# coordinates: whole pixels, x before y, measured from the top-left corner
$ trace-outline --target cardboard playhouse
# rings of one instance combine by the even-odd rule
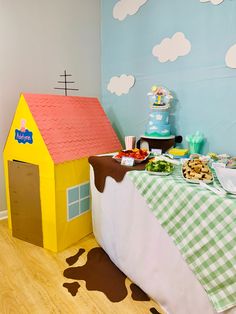
[[[89,180],[89,171],[88,156],[113,152],[121,149],[121,145],[102,107],[96,98],[52,95],[22,94],[19,101],[6,143],[4,150],[4,166],[6,181],[6,190],[8,210],[9,224],[13,236],[23,240],[56,252],[60,251],[75,243],[80,239],[92,232]]]

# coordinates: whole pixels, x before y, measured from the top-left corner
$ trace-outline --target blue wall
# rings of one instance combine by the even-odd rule
[[[236,0],[226,0],[218,5],[214,5],[210,2],[202,3],[198,0],[148,0],[139,10],[136,14],[128,16],[122,21],[114,18],[112,12],[117,0],[102,0],[102,100],[103,106],[121,139],[126,135],[135,135],[139,137],[144,131],[148,116],[148,103],[147,94],[154,84],[165,86],[170,89],[175,98],[172,109],[172,131],[176,134],[187,135],[199,130],[204,133],[207,140],[204,147],[205,152],[228,153],[236,156],[236,69],[227,67],[225,63],[225,56],[228,49],[236,43]],[[189,54],[178,58],[173,62],[162,63],[152,55],[152,48],[166,37],[171,37],[177,32],[183,32],[191,44],[191,50]],[[129,93],[119,96],[108,91],[107,86],[112,76],[120,76],[121,74],[134,75],[136,83]]]

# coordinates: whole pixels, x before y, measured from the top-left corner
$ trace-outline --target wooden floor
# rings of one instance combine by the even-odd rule
[[[17,314],[38,313],[46,314],[50,313],[75,314],[90,314],[94,313],[121,314],[138,313],[142,314],[151,313],[150,308],[154,307],[161,313],[163,313],[158,305],[152,301],[145,302],[133,301],[130,296],[129,281],[126,282],[129,293],[127,298],[123,301],[118,303],[112,303],[100,292],[87,291],[83,282],[80,281],[81,287],[75,297],[71,296],[62,284],[69,281],[63,277],[63,272],[68,266],[66,262],[66,258],[77,253],[79,248],[83,248],[87,251],[98,245],[92,235],[85,238],[76,245],[60,253],[52,253],[44,249],[14,238],[9,233],[6,220],[1,220],[0,226],[0,314]],[[82,254],[77,265],[83,265],[86,261],[86,254]]]

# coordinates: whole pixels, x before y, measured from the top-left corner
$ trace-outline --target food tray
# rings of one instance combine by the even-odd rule
[[[143,162],[149,158],[149,155],[148,155],[143,159],[135,159],[134,157],[134,162],[135,164],[139,164]],[[121,159],[123,158],[119,158],[115,157],[118,155],[114,155],[112,158],[116,160],[117,162],[121,163]]]
[[[191,183],[198,184],[201,182],[208,184],[212,183],[214,179],[213,173],[212,172],[207,162],[205,162],[199,159],[190,159],[183,163],[181,171],[183,177],[185,181]],[[188,171],[190,178],[186,177],[184,172]],[[194,176],[199,176],[199,179],[198,177]],[[193,173],[193,175],[190,174]],[[205,176],[204,178],[202,177]]]

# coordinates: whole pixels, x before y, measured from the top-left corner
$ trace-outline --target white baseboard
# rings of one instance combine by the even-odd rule
[[[0,211],[0,220],[7,219],[8,217],[7,210],[3,210],[5,211]]]

